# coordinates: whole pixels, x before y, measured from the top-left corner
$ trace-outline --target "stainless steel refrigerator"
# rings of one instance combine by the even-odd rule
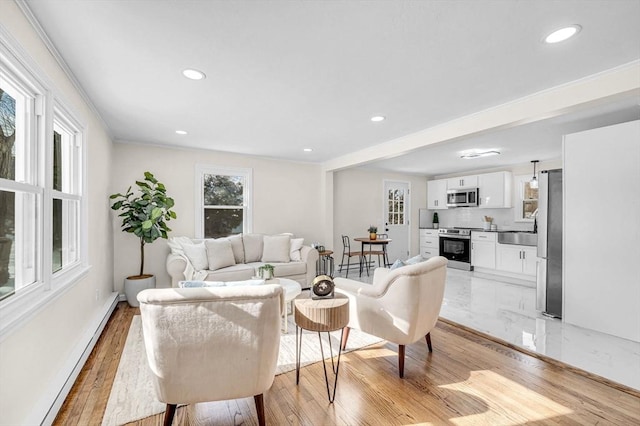
[[[563,252],[562,248],[563,194],[562,169],[540,171],[539,178],[537,225],[538,235],[537,255],[539,259],[537,270],[537,293],[536,308],[546,315],[562,319],[562,260]]]

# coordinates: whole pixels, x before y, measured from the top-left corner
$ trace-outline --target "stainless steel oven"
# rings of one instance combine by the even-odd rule
[[[469,229],[449,228],[443,228],[439,230],[439,250],[440,254],[449,260],[448,266],[453,268],[471,271],[473,268],[471,265],[471,233]]]

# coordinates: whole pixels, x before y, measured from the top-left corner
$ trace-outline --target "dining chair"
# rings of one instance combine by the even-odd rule
[[[362,269],[363,260],[361,251],[351,251],[350,246],[350,240],[348,236],[342,234],[343,249],[342,260],[341,260],[339,272],[342,272],[345,256],[347,259],[346,277],[348,277],[348,274],[350,266],[350,261],[351,257],[359,257],[359,262],[360,272]]]
[[[386,245],[381,245],[381,249],[374,249],[373,245],[370,243],[369,258],[369,264],[371,261],[371,256],[377,256],[378,263],[378,267],[388,267],[388,260],[386,254]],[[384,233],[379,233],[381,234],[376,234],[376,238],[385,240],[388,239],[388,234]],[[383,261],[381,265],[381,263],[381,257]]]

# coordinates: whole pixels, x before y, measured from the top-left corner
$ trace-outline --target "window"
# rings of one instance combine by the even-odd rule
[[[532,175],[521,175],[515,177],[516,186],[515,221],[525,222],[529,222],[533,221],[533,216],[532,216],[538,207],[538,188],[531,188],[529,184]]]
[[[35,161],[36,143],[34,132],[36,118],[33,110],[37,95],[10,75],[4,68],[0,68],[0,300],[12,295],[18,290],[36,282],[38,278],[38,269],[39,251],[36,243],[39,227],[37,220],[42,203],[42,188],[36,185]]]
[[[202,238],[217,238],[239,233],[246,233],[251,232],[251,189],[252,175],[250,169],[230,169],[202,166],[197,167],[197,200],[200,207],[196,224],[196,236]]]
[[[0,33],[0,309],[3,320],[0,324],[0,335],[16,325],[21,323],[54,297],[58,293],[87,272],[86,255],[81,236],[86,227],[84,219],[83,176],[83,127],[54,95],[56,87],[46,87],[35,65],[25,58],[18,59]],[[23,63],[30,63],[28,71]]]
[[[52,183],[52,272],[57,272],[79,260],[79,223],[81,198],[80,193],[80,148],[79,133],[64,116],[61,112],[56,111],[56,116],[54,120],[52,147],[53,154]]]
[[[394,189],[389,189],[387,192],[387,204],[388,206],[387,213],[388,225],[405,225],[405,190],[399,188]]]

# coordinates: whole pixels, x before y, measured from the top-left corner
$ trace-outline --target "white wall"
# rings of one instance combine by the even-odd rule
[[[449,209],[437,210],[439,218],[440,227],[471,227],[482,228],[484,215],[494,217],[493,223],[497,225],[499,230],[522,230],[529,231],[533,229],[533,222],[517,222],[514,208],[494,209],[466,208],[453,208]],[[498,169],[482,170],[471,170],[467,173],[438,176],[437,179],[459,176],[470,175],[500,171],[511,171],[515,177],[517,175],[533,176],[533,166],[530,162],[525,164]],[[543,170],[562,168],[562,162],[559,158],[558,160],[540,162],[536,168],[537,172]],[[519,189],[515,183],[515,178],[512,190],[512,206],[518,201],[517,196]]]
[[[0,344],[0,423],[8,425],[38,424],[63,385],[65,377],[76,362],[78,354],[87,344],[87,336],[93,336],[92,328],[105,312],[105,307],[113,293],[112,244],[112,232],[108,206],[108,191],[112,150],[112,144],[101,123],[88,107],[14,2],[0,0],[0,24],[9,33],[56,87],[66,103],[79,115],[79,119],[86,125],[87,181],[86,193],[88,198],[88,254],[91,267],[89,274],[47,305],[20,327],[10,332]]]
[[[383,215],[383,192],[384,180],[390,180],[410,182],[411,193],[410,240],[410,250],[411,256],[419,254],[418,221],[418,209],[426,206],[426,177],[422,176],[390,173],[369,170],[362,168],[355,168],[338,171],[334,173],[334,225],[333,246],[336,268],[339,264],[342,251],[341,235],[347,235],[351,237],[368,236],[367,228],[372,224],[377,225],[380,230],[385,221]],[[332,247],[324,242],[327,247]]]
[[[564,320],[572,324],[640,342],[640,249],[640,189],[640,120],[568,135],[564,139],[564,229],[563,242]]]
[[[142,178],[145,171],[151,171],[158,180],[165,184],[169,196],[173,197],[176,203],[175,208],[178,218],[167,223],[172,230],[169,236],[195,236],[195,164],[203,164],[224,167],[251,168],[253,172],[253,232],[268,234],[290,232],[305,239],[305,244],[323,239],[324,211],[320,202],[322,181],[320,166],[306,163],[282,161],[220,152],[190,149],[186,150],[138,144],[116,144],[114,150],[113,177],[110,186],[111,192],[122,192]],[[112,218],[114,233],[114,285],[117,291],[123,293],[123,279],[129,275],[137,274],[139,267],[139,242],[133,235],[117,231],[121,224],[114,212]],[[155,274],[158,287],[171,286],[165,265],[166,257],[169,251],[166,240],[160,239],[145,248],[145,272]]]

